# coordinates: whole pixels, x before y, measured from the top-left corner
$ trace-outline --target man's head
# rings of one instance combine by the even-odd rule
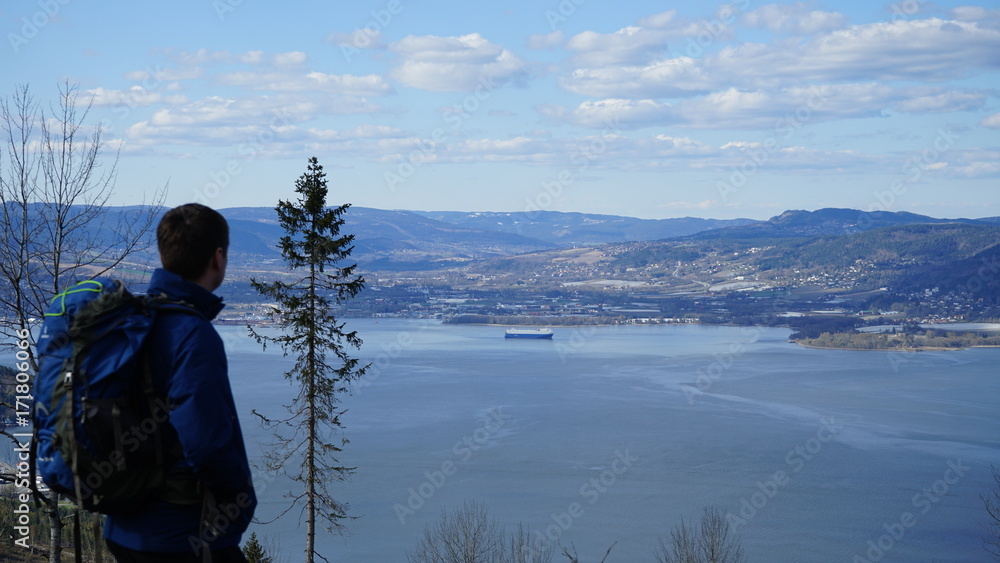
[[[225,274],[226,262],[229,240],[229,231],[227,222],[218,212],[206,206],[195,203],[189,203],[170,210],[161,219],[157,229],[158,248],[163,268],[212,291],[221,284]]]

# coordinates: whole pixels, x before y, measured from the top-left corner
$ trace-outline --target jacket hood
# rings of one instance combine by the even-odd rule
[[[170,300],[184,301],[192,305],[210,320],[214,319],[225,306],[222,297],[218,296],[202,287],[162,268],[157,268],[154,272],[150,281],[148,294],[153,295],[165,294]]]

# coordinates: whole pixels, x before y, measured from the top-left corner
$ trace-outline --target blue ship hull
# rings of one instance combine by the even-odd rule
[[[550,339],[553,337],[553,333],[551,329],[508,329],[505,333],[505,338],[532,339]]]

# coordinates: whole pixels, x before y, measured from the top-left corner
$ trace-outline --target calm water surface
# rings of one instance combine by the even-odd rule
[[[553,341],[505,341],[501,327],[455,326],[420,320],[349,320],[366,342],[356,356],[374,364],[369,376],[343,401],[347,443],[341,461],[358,469],[350,480],[330,486],[351,509],[345,535],[322,535],[319,542],[325,556],[337,562],[400,562],[442,513],[475,499],[504,525],[525,524],[537,541],[575,548],[584,561],[598,561],[613,543],[608,563],[652,562],[655,548],[681,520],[698,520],[704,506],[713,505],[732,516],[751,561],[988,561],[981,540],[986,519],[980,496],[992,488],[991,464],[1000,465],[1000,349],[915,353],[807,350],[787,343],[788,330],[706,326],[556,328]],[[292,363],[274,348],[265,352],[238,327],[220,327],[229,355],[232,381],[252,457],[267,438],[249,411],[279,416],[293,391],[281,375]],[[258,535],[280,552],[279,561],[300,561],[304,535],[295,510],[273,524],[253,526]],[[258,470],[259,518],[271,519],[283,509],[287,481]]]
[[[788,330],[705,326],[558,328],[552,341],[505,341],[502,327],[448,326],[424,320],[351,320],[366,343],[357,355],[375,366],[354,395],[344,398],[347,445],[341,461],[358,468],[352,479],[332,487],[351,507],[346,536],[323,536],[324,553],[334,561],[403,561],[428,525],[467,500],[480,501],[503,524],[525,523],[538,541],[575,548],[584,559],[597,561],[615,541],[609,563],[652,561],[655,548],[681,520],[698,519],[704,506],[713,505],[730,514],[752,561],[851,561],[854,556],[892,561],[986,561],[981,540],[986,517],[979,495],[991,489],[991,464],[1000,465],[1000,349],[901,354],[804,349],[787,343]],[[276,414],[292,392],[280,375],[290,362],[273,349],[264,353],[237,328],[224,327],[237,403],[247,414],[243,425],[248,434],[264,436],[250,418],[249,408]],[[255,530],[278,545],[289,561],[300,560],[302,533],[290,516]],[[278,514],[285,487],[282,481],[262,474],[262,518]]]

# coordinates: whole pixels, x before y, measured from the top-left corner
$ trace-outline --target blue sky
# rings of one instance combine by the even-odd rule
[[[293,186],[310,156],[317,156],[329,175],[332,202],[388,209],[487,211],[574,211],[660,218],[688,216],[767,218],[788,209],[833,207],[916,212],[939,217],[1000,216],[1000,4],[909,0],[895,2],[683,3],[589,0],[447,2],[424,0],[283,3],[242,0],[147,2],[40,0],[0,7],[1,57],[6,96],[25,83],[46,104],[55,101],[60,82],[78,84],[82,100],[94,102],[87,124],[103,126],[109,156],[120,148],[115,204],[141,203],[166,184],[168,206],[196,200],[216,207],[265,206],[294,197]]]

